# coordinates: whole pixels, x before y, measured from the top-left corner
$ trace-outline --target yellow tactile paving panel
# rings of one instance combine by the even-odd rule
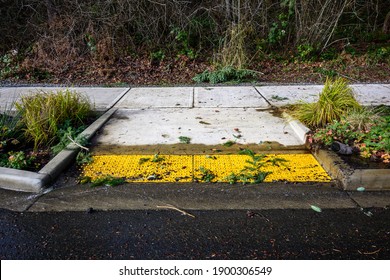
[[[317,161],[311,154],[282,154],[278,155],[272,154],[267,154],[263,161],[265,165],[259,170],[272,172],[266,178],[264,182],[282,181],[297,182],[327,182],[331,180],[329,176]],[[240,155],[216,155],[214,156],[194,156],[194,169],[195,177],[197,178],[203,174],[200,171],[200,166],[210,171],[217,177],[212,181],[227,181],[226,178],[233,173],[238,174],[246,166],[252,166],[246,162],[251,160],[250,156]],[[272,159],[276,159],[274,158],[283,159],[276,165],[272,165]]]
[[[206,178],[213,182],[229,182],[228,178],[233,173],[237,175],[242,174],[242,170],[246,167],[253,167],[253,158],[246,155],[157,155],[100,155],[93,157],[93,162],[83,167],[82,176],[86,177],[90,177],[92,181],[102,177],[109,176],[126,178],[128,182],[182,182],[203,181],[199,178]],[[311,154],[287,154],[273,155],[267,154],[257,166],[261,166],[255,171],[247,171],[243,173],[255,173],[259,170],[263,172],[272,172],[265,178],[264,182],[282,181],[295,182],[327,182],[331,180],[329,176],[316,160]],[[210,177],[204,176],[206,172],[213,175]],[[278,159],[275,166],[275,158]]]
[[[100,155],[98,156],[93,156],[93,162],[83,167],[83,176],[90,177],[92,181],[105,176],[110,175],[114,177],[124,177],[129,182],[147,182],[151,181],[162,182],[192,182],[192,173],[193,157],[185,155],[155,155]]]

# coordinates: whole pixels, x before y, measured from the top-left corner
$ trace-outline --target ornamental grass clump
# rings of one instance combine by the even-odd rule
[[[67,89],[54,92],[39,92],[35,94],[22,97],[20,102],[16,103],[15,106],[20,116],[20,120],[24,127],[25,138],[33,142],[35,150],[43,146],[49,146],[54,143],[58,135],[58,131],[66,122],[70,122],[72,126],[76,127],[82,125],[87,118],[91,115],[92,107],[87,97],[84,96],[79,93]]]
[[[334,79],[336,80],[327,79],[324,87],[319,96],[319,100],[315,103],[302,103],[296,106],[294,114],[298,119],[307,125],[312,128],[318,128],[326,126],[329,123],[340,120],[342,116],[353,110],[358,111],[362,110],[362,108],[355,98],[352,90],[349,86],[345,79],[341,78]]]

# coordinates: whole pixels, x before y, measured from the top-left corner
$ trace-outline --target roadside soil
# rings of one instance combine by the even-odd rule
[[[191,79],[197,74],[202,73],[205,69],[212,70],[213,68],[209,61],[200,59],[192,60],[185,56],[181,56],[170,58],[165,58],[161,61],[151,61],[149,57],[145,55],[136,57],[122,57],[113,61],[98,61],[90,57],[81,57],[75,61],[63,61],[64,67],[39,68],[39,61],[34,62],[33,66],[21,66],[16,74],[0,82],[4,84],[45,84],[118,86],[131,85],[135,86],[156,85],[160,86],[175,85],[191,85],[196,83]],[[259,72],[257,79],[247,81],[258,83],[323,83],[327,76],[342,76],[355,83],[375,83],[379,82],[386,83],[390,82],[390,65],[383,62],[368,64],[363,57],[353,57],[345,54],[336,60],[326,61],[300,61],[294,58],[284,59],[265,58],[253,60],[247,68]]]

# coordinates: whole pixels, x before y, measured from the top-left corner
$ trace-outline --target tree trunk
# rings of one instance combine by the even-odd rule
[[[57,16],[58,15],[57,10],[54,3],[53,4],[53,0],[45,0],[46,7],[47,11],[48,21],[49,26],[51,26],[54,22]]]
[[[390,34],[390,11],[389,11],[386,16],[384,22],[382,31],[384,32],[382,33],[389,34]]]

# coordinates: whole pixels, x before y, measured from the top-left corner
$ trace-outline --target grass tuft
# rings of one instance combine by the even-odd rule
[[[54,92],[39,92],[35,94],[22,97],[21,101],[15,104],[16,109],[20,115],[20,121],[25,128],[24,130],[26,139],[33,141],[35,150],[42,146],[50,146],[56,139],[60,128],[64,125],[66,121],[69,121],[72,126],[76,127],[83,124],[84,120],[91,114],[92,108],[88,99],[84,96],[76,92],[67,89]]]
[[[296,106],[294,114],[298,119],[307,125],[312,128],[317,128],[326,126],[329,123],[340,120],[340,118],[353,110],[358,111],[362,110],[362,108],[354,97],[352,89],[350,88],[345,79],[338,78],[334,80],[327,79],[324,88],[319,96],[319,100],[315,103],[302,103]]]

